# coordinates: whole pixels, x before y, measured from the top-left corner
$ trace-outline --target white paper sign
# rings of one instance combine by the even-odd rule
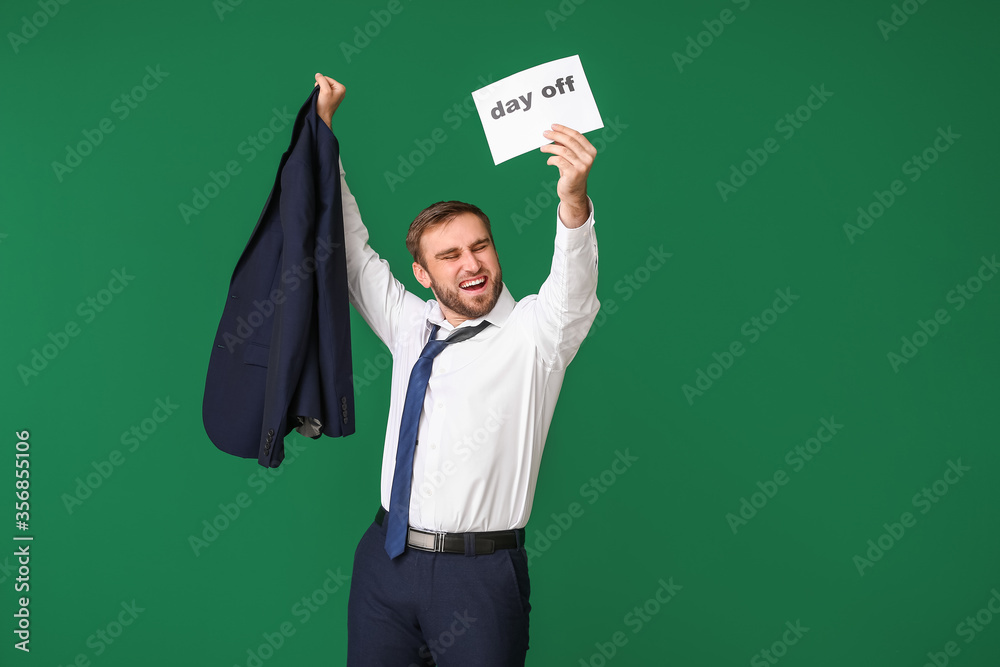
[[[604,126],[578,54],[527,69],[472,92],[495,165],[552,142],[542,135],[543,131],[551,129],[552,123],[558,123],[584,133]]]

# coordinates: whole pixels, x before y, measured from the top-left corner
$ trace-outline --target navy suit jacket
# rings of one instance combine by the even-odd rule
[[[289,148],[281,158],[276,179],[261,216],[235,268],[209,362],[203,405],[203,422],[209,438],[222,451],[245,458],[256,457],[261,466],[278,467],[284,458],[284,437],[295,428],[308,437],[351,435],[355,429],[346,258],[339,163],[339,141],[316,113],[317,86],[297,114]]]

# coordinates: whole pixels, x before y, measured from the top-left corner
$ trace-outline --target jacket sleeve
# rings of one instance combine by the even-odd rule
[[[369,245],[369,233],[362,221],[357,201],[347,186],[345,173],[341,159],[340,169],[349,293],[350,302],[381,340],[393,351],[403,311],[423,308],[424,301],[408,291],[393,275],[387,261],[381,258]]]
[[[566,227],[558,216],[558,208],[552,265],[549,275],[543,283],[533,304],[532,333],[541,357],[550,370],[564,370],[575,356],[599,311],[600,303],[596,293],[598,277],[598,254],[593,203],[588,199],[591,215],[582,226],[572,229]]]

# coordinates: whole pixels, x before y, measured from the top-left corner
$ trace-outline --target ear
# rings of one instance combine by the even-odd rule
[[[429,275],[425,269],[417,262],[413,262],[412,266],[415,277],[422,286],[429,289],[431,285],[431,280]]]

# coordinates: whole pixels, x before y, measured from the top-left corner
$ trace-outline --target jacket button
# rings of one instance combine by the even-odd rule
[[[273,429],[269,429],[268,432],[268,436],[273,436],[274,432],[274,430]]]
[[[343,417],[343,423],[347,424],[349,420],[347,416]]]

